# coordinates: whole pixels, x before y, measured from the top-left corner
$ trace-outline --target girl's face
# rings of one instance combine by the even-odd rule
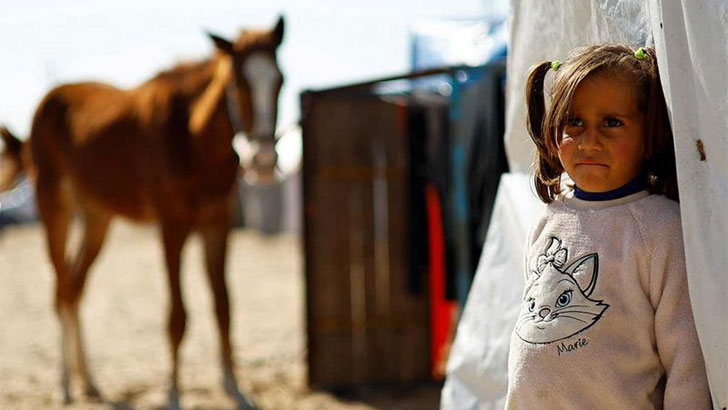
[[[644,115],[638,110],[633,81],[615,79],[605,72],[586,77],[577,87],[564,131],[558,146],[558,155],[565,171],[579,188],[588,192],[604,192],[616,189],[628,183],[640,174],[645,155],[645,140],[643,126]]]

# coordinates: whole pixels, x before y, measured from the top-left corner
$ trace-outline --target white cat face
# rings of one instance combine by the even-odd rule
[[[515,332],[524,341],[538,344],[549,343],[569,337],[582,331],[596,323],[609,305],[588,298],[595,288],[598,271],[598,255],[594,253],[581,257],[562,270],[568,255],[567,250],[561,247],[561,241],[557,238],[552,238],[550,245],[544,254],[539,257],[537,270],[528,285]]]

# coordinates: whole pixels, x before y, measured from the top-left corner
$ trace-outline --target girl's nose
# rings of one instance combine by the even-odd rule
[[[551,310],[548,308],[543,308],[539,310],[538,314],[542,319],[548,316],[549,315]]]
[[[577,147],[579,150],[586,151],[601,151],[602,147],[601,143],[597,134],[598,131],[590,129],[586,129],[581,135]]]

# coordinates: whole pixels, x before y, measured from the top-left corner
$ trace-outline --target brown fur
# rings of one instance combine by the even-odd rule
[[[253,115],[248,84],[238,73],[245,58],[253,51],[266,52],[274,58],[283,33],[282,18],[272,31],[244,31],[233,44],[212,35],[219,50],[211,59],[191,64],[183,64],[158,75],[134,89],[124,90],[100,83],[82,83],[63,85],[50,91],[41,102],[33,119],[31,135],[24,145],[5,128],[0,129],[0,135],[5,143],[0,171],[0,189],[9,188],[24,166],[35,184],[38,210],[47,234],[47,244],[57,280],[55,306],[62,326],[63,386],[64,399],[70,401],[69,377],[73,370],[78,371],[88,394],[98,394],[85,363],[78,311],[88,270],[101,249],[111,218],[116,215],[159,224],[164,247],[171,301],[168,328],[173,361],[170,400],[176,405],[178,350],[185,328],[185,314],[179,282],[180,252],[189,234],[196,231],[201,234],[206,255],[206,267],[215,299],[226,388],[243,405],[247,402],[237,389],[234,377],[229,336],[229,305],[225,279],[225,262],[232,193],[239,167],[238,157],[232,148],[233,129],[226,101],[226,87],[235,83],[238,91],[235,95],[245,130],[253,129]],[[70,219],[76,211],[82,216],[84,227],[82,245],[70,264],[66,256],[66,243]],[[21,151],[25,151],[25,161],[21,161]]]

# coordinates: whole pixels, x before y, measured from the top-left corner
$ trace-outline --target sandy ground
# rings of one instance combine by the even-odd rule
[[[38,225],[12,226],[0,232],[0,409],[156,409],[165,408],[169,366],[166,336],[167,291],[160,246],[155,228],[128,224],[117,220],[113,225],[103,251],[92,270],[82,308],[82,317],[90,365],[103,396],[103,402],[91,402],[81,398],[71,405],[62,406],[59,388],[60,372],[59,326],[52,309],[53,273],[47,258],[42,230]],[[299,239],[289,235],[263,237],[252,231],[238,230],[231,234],[228,279],[232,302],[234,351],[237,364],[236,372],[242,389],[263,409],[407,409],[428,410],[438,408],[439,391],[436,385],[389,389],[366,389],[344,398],[306,388],[306,371],[303,261]],[[202,267],[199,241],[194,237],[185,248],[183,267],[183,292],[188,313],[188,324],[182,348],[181,403],[185,409],[233,409],[235,404],[222,391],[218,353],[218,343],[211,298]]]

